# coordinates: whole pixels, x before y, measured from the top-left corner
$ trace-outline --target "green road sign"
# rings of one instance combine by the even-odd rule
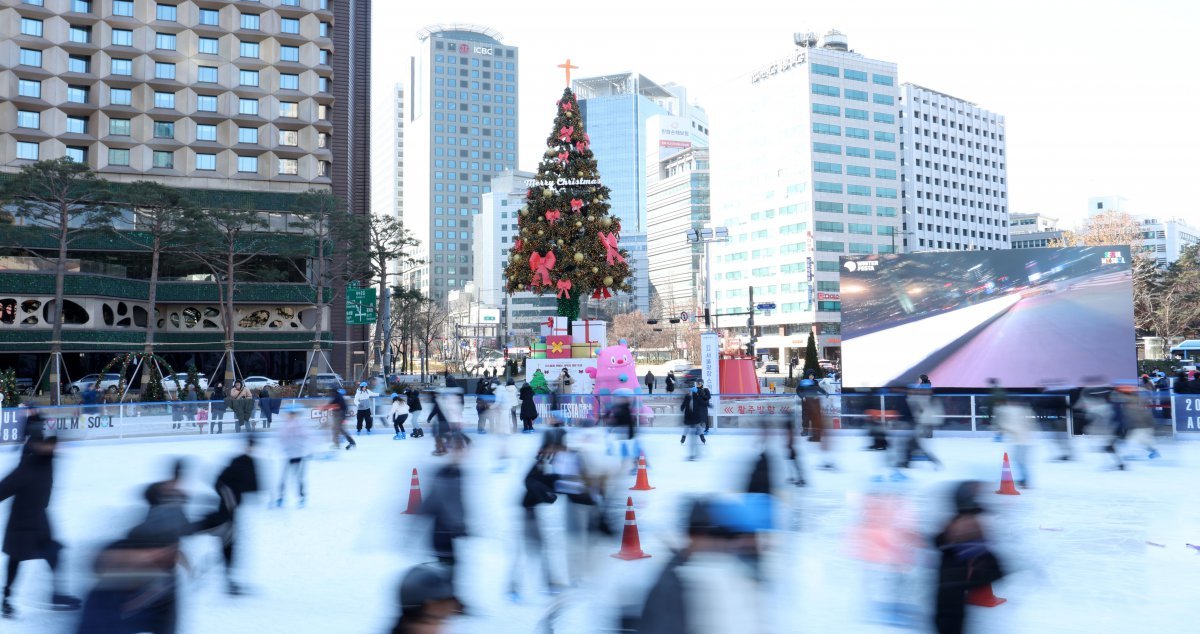
[[[346,297],[346,324],[351,325],[364,325],[376,323],[378,318],[376,309],[377,293],[375,288],[359,288],[358,282],[352,282],[347,286]]]

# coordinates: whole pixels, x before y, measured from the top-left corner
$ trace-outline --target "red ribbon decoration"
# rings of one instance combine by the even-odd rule
[[[569,153],[565,152],[560,152],[557,156],[560,161],[564,163],[566,163],[569,157]]]
[[[571,297],[569,292],[572,286],[572,282],[567,279],[562,279],[556,282],[556,287],[558,291],[556,296],[560,299],[564,297],[568,299]]]
[[[545,256],[535,252],[530,255],[530,265],[533,275],[530,286],[535,288],[539,286],[543,283],[548,286],[553,284],[548,272],[553,269],[556,259],[553,251],[549,251]],[[539,283],[539,279],[544,280]]]
[[[584,205],[583,201],[579,199],[572,199],[570,202],[572,212],[578,213]]]
[[[572,104],[568,101],[563,101],[561,100],[558,102],[564,111],[572,111]]]
[[[593,293],[591,297],[594,299],[607,299],[612,297],[611,293],[608,291],[607,287],[601,287],[596,289]]]
[[[588,142],[582,141],[578,141],[575,145],[576,150],[581,153],[582,153],[589,149],[590,145]]]
[[[574,126],[565,126],[560,129],[559,134],[560,140],[564,142],[569,142],[574,130]]]
[[[608,265],[611,266],[618,261],[624,263],[626,260],[619,252],[617,248],[618,244],[618,236],[615,232],[609,233],[599,232],[599,237],[602,244],[606,250],[606,260]]]
[[[513,250],[516,251],[520,251],[522,247],[522,241],[519,237],[514,241],[513,246]]]
[[[553,209],[545,213],[545,217],[550,224],[552,225],[561,218],[561,213],[558,209]]]

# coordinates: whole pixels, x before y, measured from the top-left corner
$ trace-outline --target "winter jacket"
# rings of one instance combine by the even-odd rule
[[[1033,412],[1029,406],[1010,402],[996,406],[993,411],[993,415],[996,419],[996,424],[999,429],[1012,437],[1014,443],[1018,445],[1024,445],[1030,442],[1033,429]]]
[[[453,539],[467,535],[467,529],[463,496],[463,481],[461,468],[455,464],[449,464],[444,466],[435,474],[429,495],[421,506],[421,513],[430,517],[433,523],[433,532],[432,539],[434,552],[439,555],[453,555]]]
[[[419,392],[413,389],[410,389],[405,392],[405,395],[410,412],[416,412],[422,409]]]
[[[44,558],[47,554],[62,548],[53,538],[47,511],[52,491],[54,471],[53,457],[30,452],[22,456],[16,468],[0,482],[0,502],[13,498],[3,542],[3,552],[16,561]]]
[[[309,431],[301,419],[291,416],[286,416],[280,429],[279,440],[281,450],[286,458],[290,459],[303,458],[309,456]]]
[[[400,399],[393,399],[389,412],[389,417],[391,420],[395,420],[400,416],[406,415],[410,413],[410,408],[407,402],[402,398]]]
[[[538,418],[538,413],[535,401],[535,396],[533,388],[527,383],[521,387],[519,392],[521,404],[519,416],[523,421],[531,421]]]
[[[975,515],[965,512],[954,517],[934,540],[934,545],[941,552],[937,578],[935,623],[938,634],[961,634],[964,630],[966,594],[969,589],[991,583],[1002,577],[1004,573],[1000,563],[990,550]]]
[[[365,388],[357,391],[354,396],[354,400],[355,408],[360,411],[371,409],[371,398],[377,395]]]
[[[669,394],[670,393],[674,392],[676,382],[674,376],[670,373],[666,378],[665,382],[666,390]]]
[[[227,487],[232,493],[237,504],[241,503],[244,495],[260,491],[256,468],[253,458],[248,455],[244,454],[233,459],[229,465],[221,473],[216,481],[216,488],[220,491],[222,487]]]
[[[685,425],[703,425],[707,424],[708,410],[710,399],[709,393],[707,389],[701,388],[694,392],[687,392],[681,405],[681,409],[684,413],[684,421]]]
[[[635,438],[637,425],[633,415],[631,402],[621,402],[615,405],[611,413],[611,425],[615,428],[622,428],[626,429],[628,438],[631,439]]]

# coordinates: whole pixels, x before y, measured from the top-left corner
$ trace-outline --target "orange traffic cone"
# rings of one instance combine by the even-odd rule
[[[642,551],[636,521],[632,499],[630,496],[627,500],[627,508],[620,552],[611,555],[612,557],[627,560],[632,560],[651,557],[652,556]]]
[[[973,588],[968,590],[967,599],[967,604],[984,607],[994,607],[1006,602],[1007,600],[1003,598],[996,597],[992,590],[991,583],[982,586]]]
[[[634,486],[629,488],[632,490],[643,491],[655,489],[648,482],[648,473],[644,454],[639,456],[637,472],[637,478]]]
[[[1002,475],[1000,489],[995,493],[1007,495],[1020,495],[1015,486],[1013,480],[1008,456],[1005,451],[1003,460]]]
[[[412,469],[412,475],[408,505],[404,514],[418,514],[422,503],[422,498],[417,468]]]

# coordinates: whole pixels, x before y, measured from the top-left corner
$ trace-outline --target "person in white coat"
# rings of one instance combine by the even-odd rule
[[[404,424],[410,413],[409,405],[405,396],[398,394],[393,396],[389,412],[389,417],[393,425],[395,433],[393,440],[402,440],[406,438],[406,433],[404,428]]]
[[[305,461],[310,454],[311,434],[300,417],[301,409],[293,404],[284,409],[283,421],[279,431],[280,448],[286,462],[279,483],[278,493],[275,502],[276,507],[282,507],[287,483],[294,472],[299,496],[299,507],[303,508],[306,502],[304,468]]]
[[[1006,396],[993,402],[993,415],[997,419],[996,424],[999,431],[1007,435],[1013,444],[1012,451],[1013,467],[1017,473],[1016,484],[1022,488],[1030,488],[1031,478],[1029,468],[1029,456],[1034,428],[1034,412],[1029,405]]]

